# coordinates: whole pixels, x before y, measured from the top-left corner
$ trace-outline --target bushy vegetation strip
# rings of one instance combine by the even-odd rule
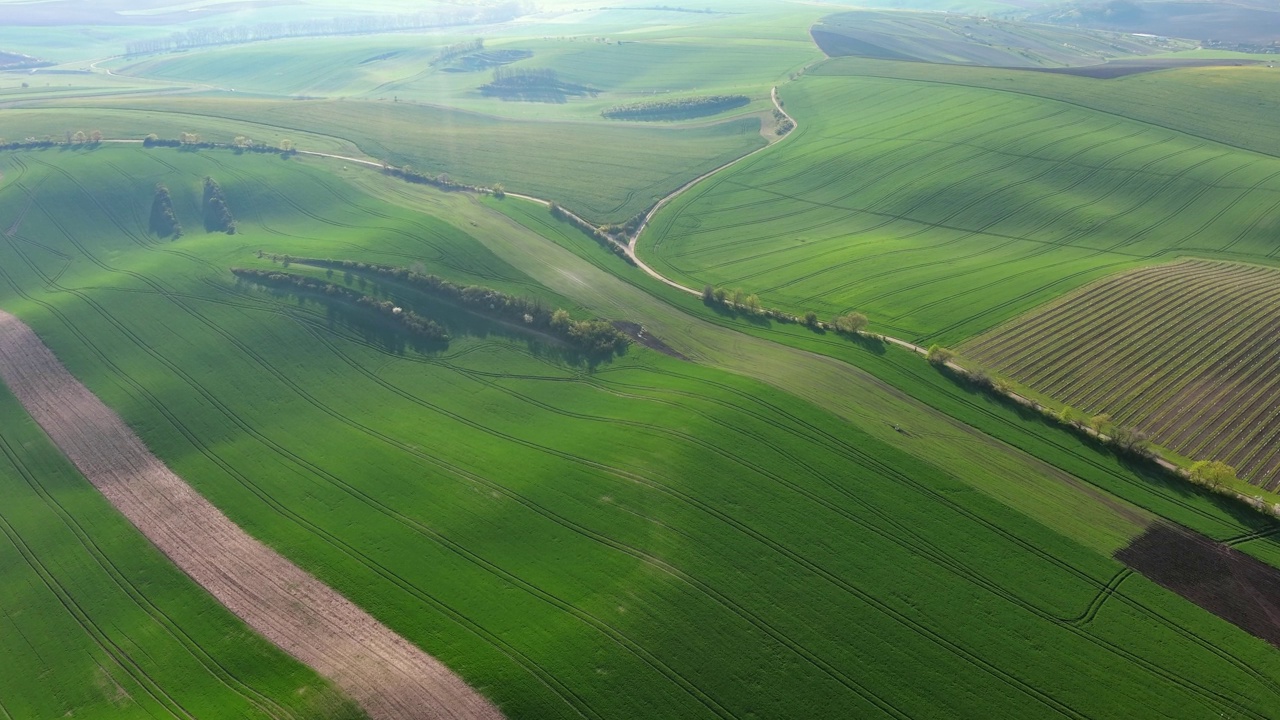
[[[451,302],[474,312],[552,334],[588,355],[611,355],[624,353],[629,342],[628,337],[606,320],[573,320],[566,310],[549,308],[538,300],[516,296],[483,286],[459,284],[432,274],[418,272],[409,268],[355,261],[312,258],[289,258],[274,256],[278,259],[300,264],[367,274],[396,281],[432,296]]]
[[[296,274],[248,268],[232,268],[231,272],[237,276],[263,285],[313,293],[371,310],[392,321],[414,335],[428,340],[446,342],[450,339],[447,331],[437,323],[412,311],[397,306],[391,302],[360,293],[339,285]]]
[[[609,119],[632,120],[680,120],[711,115],[750,104],[750,98],[744,95],[717,95],[665,100],[657,100],[613,106],[602,111],[601,116]]]

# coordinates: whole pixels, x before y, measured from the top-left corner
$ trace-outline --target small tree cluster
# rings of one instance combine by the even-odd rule
[[[1192,482],[1201,486],[1216,490],[1226,489],[1237,480],[1236,470],[1231,466],[1221,461],[1202,461],[1194,462],[1189,472],[1189,477]]]
[[[929,348],[926,355],[926,359],[932,364],[940,366],[945,366],[954,360],[956,354],[951,350],[935,344]]]
[[[233,235],[236,231],[236,225],[221,187],[213,178],[206,176],[204,182],[203,206],[204,210],[204,225],[207,232],[223,232]]]
[[[174,210],[169,189],[162,184],[157,184],[151,209],[149,227],[151,231],[160,237],[181,237],[183,230]]]
[[[868,320],[864,314],[856,312],[851,312],[844,315],[838,316],[832,320],[831,326],[839,333],[849,335],[856,335],[866,328]]]

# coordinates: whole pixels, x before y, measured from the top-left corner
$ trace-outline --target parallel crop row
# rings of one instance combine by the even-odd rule
[[[979,337],[962,348],[968,356],[1084,412],[1107,413],[1120,422],[1148,433],[1154,440],[1186,456],[1224,460],[1252,482],[1269,487],[1280,485],[1280,458],[1275,441],[1280,437],[1280,416],[1275,399],[1280,391],[1280,349],[1273,340],[1280,325],[1280,270],[1223,262],[1191,260],[1144,268],[1110,277]]]

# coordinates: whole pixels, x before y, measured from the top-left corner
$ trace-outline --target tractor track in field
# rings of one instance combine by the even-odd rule
[[[181,569],[260,634],[331,681],[361,705],[374,718],[463,718],[501,719],[500,711],[446,668],[324,584],[242,530],[153,456],[124,422],[66,370],[32,330],[15,317],[0,310],[0,377],[51,439],[96,488],[152,542]]]

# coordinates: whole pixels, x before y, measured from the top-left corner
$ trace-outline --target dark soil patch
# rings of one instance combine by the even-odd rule
[[[810,32],[812,38],[821,50],[829,57],[857,56],[878,59],[901,60],[915,60],[919,59],[839,32],[814,28]]]
[[[1161,524],[1153,527],[1114,555],[1117,559],[1157,583],[1255,636],[1280,647],[1280,570],[1241,552],[1184,528]]]
[[[671,357],[687,361],[691,360],[658,338],[646,332],[641,324],[624,321],[614,321],[610,323],[618,330],[642,345]]]
[[[1112,62],[1100,65],[1052,68],[1021,68],[1029,71],[1062,74],[1099,79],[1112,79],[1132,75],[1169,69],[1191,67],[1220,67],[1254,65],[1262,61],[1243,60],[1174,58],[1138,59]]]

